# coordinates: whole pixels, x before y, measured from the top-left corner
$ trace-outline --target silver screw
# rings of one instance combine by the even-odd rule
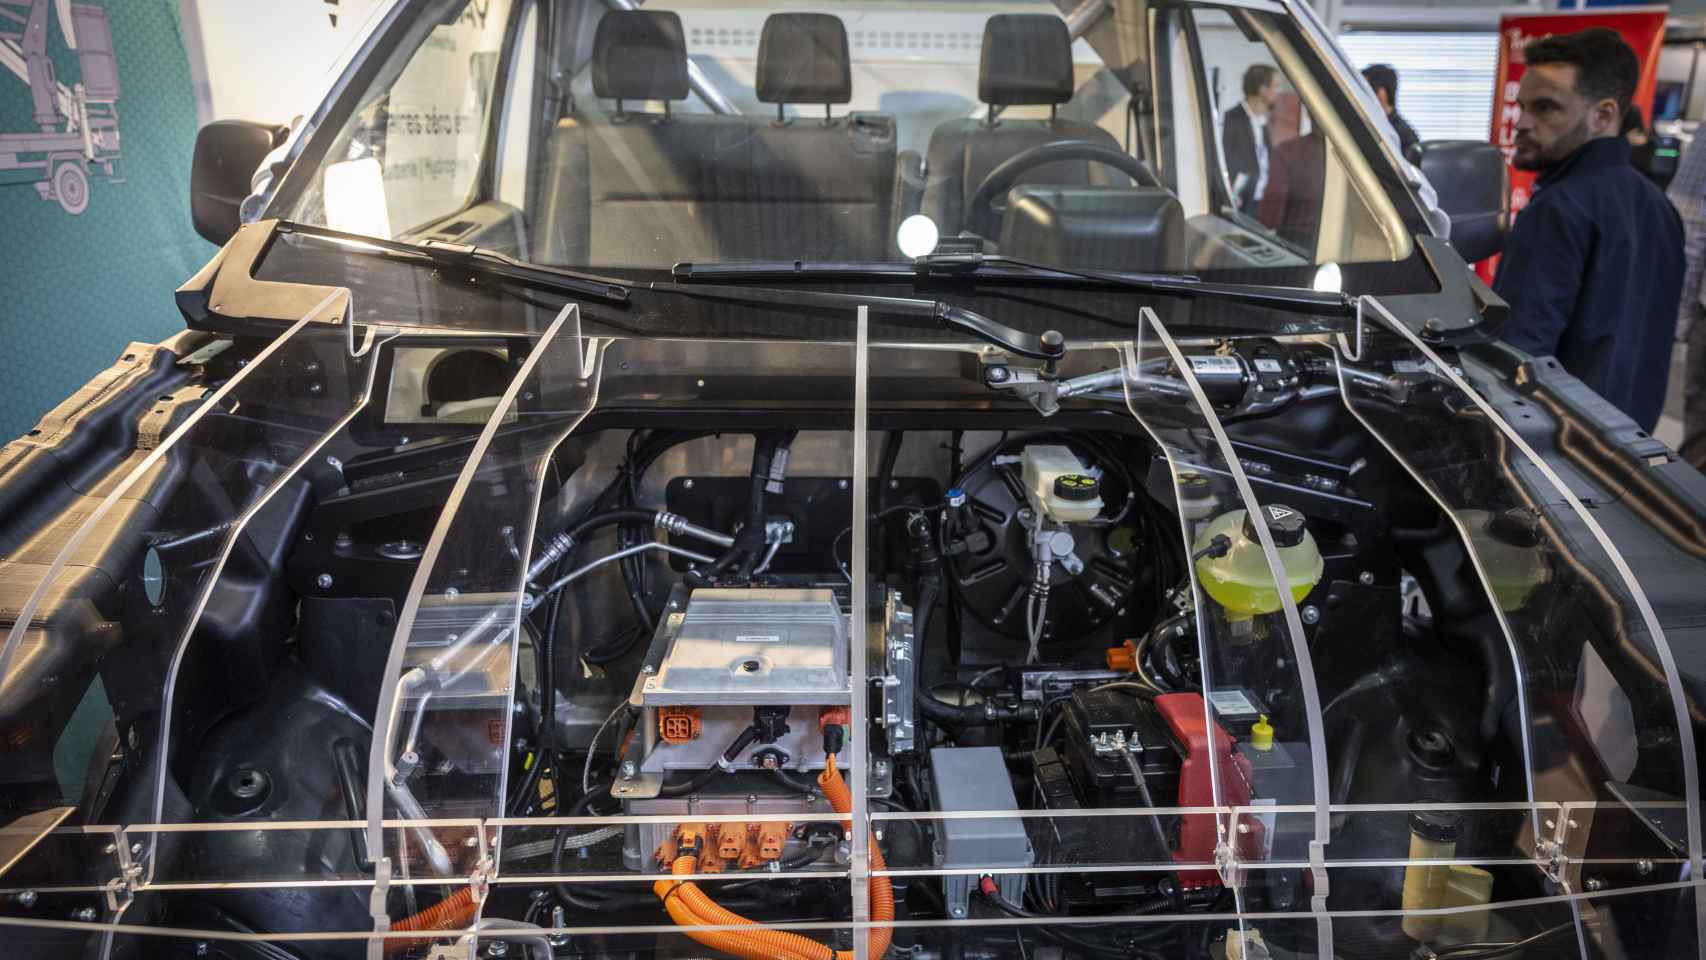
[[[115,843],[108,843],[103,848],[103,854],[110,855],[116,853],[117,847]]]
[[[500,940],[494,940],[489,943],[487,947],[487,953],[489,957],[500,958],[507,956],[508,952],[508,945],[506,941]]]
[[[1313,625],[1319,622],[1320,618],[1320,613],[1318,608],[1313,605],[1305,605],[1300,610],[1300,615],[1304,624]]]
[[[328,456],[326,459],[326,463],[333,468],[341,470],[342,464],[340,460],[334,456]]]
[[[636,776],[638,771],[637,764],[631,760],[626,760],[621,764],[620,771],[621,777],[625,780],[632,780]]]
[[[16,898],[18,903],[25,908],[30,908],[34,906],[37,901],[37,893],[32,890],[24,890],[17,894]]]
[[[96,910],[92,907],[84,907],[75,911],[72,915],[72,919],[79,922],[93,922],[96,918]]]
[[[688,478],[683,481],[683,485],[684,489],[693,489],[694,485],[694,479]]]
[[[649,663],[642,666],[641,673],[647,675],[652,675],[656,673],[657,669],[655,665]]]
[[[205,941],[197,941],[194,945],[194,953],[198,956],[206,956],[209,952],[209,944]]]
[[[889,482],[889,487],[892,491],[892,489],[898,489],[899,485],[899,481],[891,479]]]
[[[1359,574],[1358,581],[1365,586],[1371,586],[1375,581],[1374,574],[1370,571],[1364,571]]]
[[[696,379],[696,386],[699,388],[703,388],[705,385],[705,381],[702,379]]]
[[[322,573],[317,576],[316,581],[317,586],[321,589],[329,589],[333,586],[334,580],[332,576],[328,573]]]
[[[849,485],[849,481],[845,479],[842,479],[837,481],[838,488],[844,490],[848,489]]]
[[[966,913],[965,907],[956,905],[951,909],[951,913],[956,917],[964,917]]]
[[[1654,865],[1651,859],[1645,858],[1641,858],[1636,861],[1635,870],[1638,876],[1645,877],[1653,873]]]
[[[1584,885],[1589,892],[1596,892],[1602,890],[1604,886],[1603,879],[1596,877],[1590,877],[1585,880]]]

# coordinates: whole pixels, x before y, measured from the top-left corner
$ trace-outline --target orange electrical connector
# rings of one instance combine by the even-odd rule
[[[1136,671],[1136,650],[1132,639],[1126,639],[1122,646],[1110,648],[1105,653],[1107,669],[1123,673],[1131,673]]]
[[[661,865],[667,866],[675,860],[679,854],[679,847],[675,835],[671,834],[662,842],[654,853],[654,858]]]
[[[769,861],[777,860],[781,857],[786,843],[789,826],[787,822],[773,822],[760,823],[757,828],[757,844],[759,856],[764,860]]]
[[[763,865],[764,860],[759,851],[756,825],[750,825],[739,859],[739,867],[744,870],[755,869]]]
[[[707,846],[698,861],[698,870],[702,873],[710,874],[724,872],[724,862],[715,849]]]
[[[743,822],[727,822],[716,825],[717,835],[717,848],[718,856],[724,859],[734,859],[740,857],[749,835],[748,825]]]
[[[658,709],[657,717],[659,738],[664,742],[671,744],[684,744],[700,737],[702,726],[701,708],[694,706],[663,706]]]
[[[696,822],[678,824],[675,834],[675,839],[678,846],[678,856],[697,855],[706,845],[707,830],[705,824]]]

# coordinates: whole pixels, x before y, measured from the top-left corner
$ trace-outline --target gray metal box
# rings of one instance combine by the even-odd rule
[[[1016,818],[986,819],[950,819],[937,821],[936,867],[941,868],[967,867],[979,872],[943,877],[944,891],[950,913],[956,917],[965,917],[970,893],[985,868],[1032,866],[1034,854],[1022,819]],[[980,811],[1017,811],[1019,807],[999,747],[939,748],[931,749],[932,789],[936,809],[943,812]],[[1025,875],[1002,874],[994,876],[1004,898],[1016,905],[1021,903]]]
[[[645,679],[640,692],[642,706],[681,705],[823,705],[848,703],[848,626],[830,589],[754,589],[701,589],[693,591],[682,614],[670,617],[664,628],[670,632],[668,647],[656,676]]]

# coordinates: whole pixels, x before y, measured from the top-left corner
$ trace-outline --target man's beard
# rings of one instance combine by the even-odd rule
[[[1574,129],[1557,140],[1547,149],[1526,160],[1520,159],[1520,154],[1513,161],[1513,165],[1516,169],[1528,172],[1543,172],[1558,166],[1590,139],[1587,121],[1585,116]]]

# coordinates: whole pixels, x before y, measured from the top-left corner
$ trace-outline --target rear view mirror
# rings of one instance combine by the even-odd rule
[[[193,227],[204,238],[221,246],[234,235],[240,224],[240,206],[249,193],[253,176],[265,158],[289,133],[287,126],[236,120],[210,122],[198,132],[192,161],[191,180],[191,210]]]
[[[1503,152],[1487,142],[1462,140],[1436,140],[1423,142],[1412,147],[1412,158],[1436,191],[1440,208],[1451,220],[1449,243],[1467,263],[1474,263],[1501,252],[1510,221],[1508,170]]]

